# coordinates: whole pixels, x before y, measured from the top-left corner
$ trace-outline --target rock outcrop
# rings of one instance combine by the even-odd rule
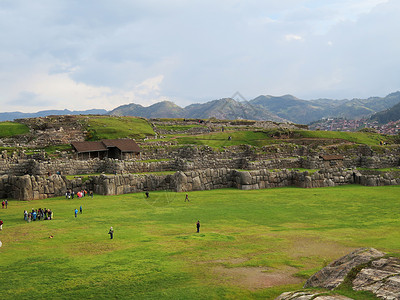
[[[274,300],[351,300],[353,299],[340,295],[326,295],[326,293],[312,292],[307,292],[300,291],[296,292],[290,292],[284,293],[279,296]]]
[[[306,288],[311,287],[321,287],[329,289],[333,289],[339,286],[343,282],[345,278],[348,274],[353,268],[369,262],[374,259],[383,257],[386,254],[384,253],[372,248],[360,248],[341,258],[335,261],[312,276],[308,279],[304,287]]]
[[[350,284],[354,291],[367,291],[371,292],[381,299],[392,300],[400,299],[400,259],[393,257],[386,257],[386,254],[373,248],[360,248],[337,260],[327,266],[309,278],[303,288],[324,288],[330,290],[334,290],[338,287],[345,281]],[[281,294],[276,300],[325,299],[351,299],[339,295],[329,296],[325,292],[296,291]]]

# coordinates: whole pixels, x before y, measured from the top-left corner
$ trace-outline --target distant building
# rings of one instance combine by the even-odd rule
[[[139,158],[141,150],[135,141],[131,139],[108,139],[110,140],[95,141],[75,142],[71,143],[72,146],[76,153],[78,159],[84,160],[88,159],[99,158],[99,159],[110,158],[123,160],[128,159]]]

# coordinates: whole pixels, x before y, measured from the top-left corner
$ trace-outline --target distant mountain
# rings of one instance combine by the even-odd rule
[[[371,116],[370,120],[375,120],[379,122],[377,123],[384,124],[385,124],[389,122],[394,121],[400,120],[400,103],[399,103],[387,110],[379,112]]]
[[[193,104],[186,107],[185,109],[189,118],[209,118],[213,117],[219,119],[228,119],[232,120],[237,119],[260,120],[268,120],[280,122],[288,121],[271,113],[263,107],[247,102],[240,102],[230,98],[223,98],[223,99],[211,101],[206,103],[200,104]]]
[[[182,108],[169,101],[159,102],[148,107],[144,107],[135,103],[121,106],[109,112],[110,115],[123,116],[135,116],[149,118],[186,118],[205,119],[213,117],[219,119],[239,119],[262,120],[269,120],[283,122],[286,120],[271,113],[267,110],[257,105],[253,105],[248,102],[239,102],[230,98],[219,99],[200,104],[193,104],[186,107]]]
[[[138,104],[133,103],[117,107],[108,113],[109,115],[118,116],[135,116],[147,118],[185,118],[186,114],[185,110],[172,102],[168,101],[162,101],[164,102],[159,102],[148,107],[144,107]]]
[[[251,104],[259,105],[280,117],[287,119],[295,123],[307,124],[320,119],[329,117],[336,118],[341,117],[349,119],[355,119],[369,116],[377,112],[390,108],[400,102],[400,92],[395,92],[382,98],[378,97],[371,97],[367,99],[337,100],[324,99],[310,100],[302,100],[290,95],[280,96],[282,97],[264,96],[260,96],[250,101]]]
[[[282,118],[287,119],[295,123],[306,124],[313,119],[318,120],[324,116],[324,108],[329,102],[324,105],[316,103],[312,103],[311,101],[302,100],[290,95],[280,96],[282,97],[266,96],[262,95],[250,101],[251,104],[254,104],[262,107]]]
[[[72,111],[65,109],[63,110],[49,110],[41,111],[34,113],[11,112],[8,112],[0,113],[0,121],[12,121],[16,119],[28,118],[43,117],[51,115],[88,115],[90,114],[95,115],[99,115],[106,114],[108,110],[100,109],[94,109],[82,111]]]

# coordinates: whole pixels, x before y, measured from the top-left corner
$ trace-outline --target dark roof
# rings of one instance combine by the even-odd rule
[[[86,141],[84,142],[72,142],[71,144],[75,149],[78,152],[84,152],[103,151],[107,151],[107,147],[102,142],[98,141]]]
[[[330,160],[343,160],[344,158],[343,156],[339,155],[324,155],[322,156],[321,156],[323,160],[327,161]]]
[[[140,152],[141,150],[140,148],[134,140],[130,139],[109,139],[107,140],[102,140],[102,141],[106,147],[116,147],[123,152]]]
[[[79,153],[86,152],[103,151],[107,151],[109,148],[114,147],[118,148],[122,152],[140,152],[141,150],[135,141],[131,139],[112,139],[108,140],[96,141],[74,142],[70,143],[75,149]]]

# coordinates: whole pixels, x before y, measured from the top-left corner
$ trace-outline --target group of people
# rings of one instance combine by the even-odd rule
[[[84,197],[88,195],[88,192],[85,190],[78,191],[76,194],[73,190],[68,190],[65,194],[66,199],[74,199],[75,194],[78,198],[80,198]],[[90,191],[89,194],[90,197],[93,198],[93,191]]]
[[[8,200],[6,199],[2,201],[2,209],[6,208],[7,210],[8,204]]]
[[[28,222],[39,220],[52,220],[53,218],[53,212],[49,209],[44,208],[44,209],[41,208],[37,209],[31,208],[33,209],[29,212],[26,210],[24,210],[24,220]]]

